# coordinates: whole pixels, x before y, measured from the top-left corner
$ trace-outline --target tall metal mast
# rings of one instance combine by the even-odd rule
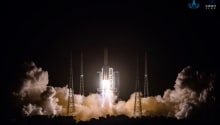
[[[134,107],[134,111],[133,114],[134,112],[134,117],[141,117],[142,115],[142,110],[141,95],[140,87],[139,76],[139,59],[137,54],[137,58],[136,65],[137,66],[136,73],[136,79],[135,94],[135,98]]]
[[[117,88],[117,98],[119,98],[120,90],[120,76],[119,78],[120,75],[118,71],[117,74],[118,75],[117,78],[117,85],[118,83]]]
[[[69,93],[68,98],[67,111],[67,115],[72,115],[73,112],[75,112],[75,108],[74,95],[73,80],[73,72],[72,67],[73,69],[72,64],[72,51],[70,54],[70,74],[68,87]]]
[[[145,52],[145,69],[144,82],[144,97],[148,97],[149,95],[149,86],[148,83],[149,85],[148,80],[147,65],[147,52]]]
[[[80,95],[84,95],[84,81],[83,68],[83,54],[81,51],[81,68],[80,72],[81,70],[80,79],[80,88],[79,93]]]

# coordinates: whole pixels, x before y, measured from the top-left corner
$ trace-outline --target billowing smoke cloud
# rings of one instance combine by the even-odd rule
[[[207,74],[200,73],[189,66],[185,68],[179,73],[175,82],[176,83],[174,86],[174,90],[171,90],[169,89],[164,92],[163,100],[164,99],[166,103],[170,103],[175,107],[176,107],[174,111],[175,114],[174,114],[178,119],[188,117],[190,116],[190,112],[192,112],[193,108],[193,107],[197,107],[204,103],[206,103],[209,97],[211,97],[211,95],[210,95],[213,90],[214,76],[210,75],[205,75]]]
[[[207,74],[201,73],[188,66],[181,71],[178,75],[173,90],[169,89],[165,91],[163,96],[154,96],[143,98],[141,98],[143,116],[158,116],[175,117],[179,119],[188,118],[192,114],[195,107],[199,108],[203,104],[207,103],[212,93],[214,80],[213,76]],[[48,86],[48,72],[36,67],[34,63],[28,65],[28,70],[19,91],[13,94],[20,99],[18,100],[23,103],[22,111],[24,115],[28,116],[31,115],[66,115],[67,110],[68,90],[67,86],[61,87],[56,87]],[[108,115],[125,115],[129,117],[134,117],[133,114],[134,107],[135,93],[132,93],[128,101],[119,101],[111,106],[107,105],[101,106],[101,96],[98,94],[91,94],[85,97],[85,96],[74,94],[75,104],[75,111],[73,114],[74,118],[78,121],[87,121],[93,118],[97,119],[101,117],[105,117]]]
[[[37,68],[35,64],[33,62],[31,63],[26,65],[28,70],[25,75],[21,88],[20,88],[19,92],[15,93],[17,92],[12,93],[16,96],[19,97],[20,101],[24,103],[23,109],[22,110],[25,115],[53,115],[60,114],[62,111],[62,106],[58,104],[59,99],[55,97],[55,96],[58,91],[59,94],[59,88],[57,88],[57,90],[53,87],[48,85],[49,80],[48,79],[48,73],[47,71],[43,71],[41,68]]]

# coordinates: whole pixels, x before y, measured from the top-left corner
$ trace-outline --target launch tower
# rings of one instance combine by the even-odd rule
[[[139,75],[139,59],[137,55],[136,66],[137,66],[136,69],[137,67],[136,72],[136,80],[135,91],[135,95],[134,108],[134,112],[133,113],[134,117],[141,117],[142,115],[142,109],[141,94],[140,88]]]
[[[84,95],[84,81],[83,68],[83,54],[81,51],[81,63],[80,67],[81,65],[80,72],[80,86],[79,93],[80,95]]]
[[[73,115],[71,114],[75,112],[75,108],[74,95],[73,80],[73,72],[72,67],[73,69],[72,64],[72,51],[70,54],[70,74],[68,88],[68,98],[67,111],[67,115]]]
[[[145,69],[144,82],[144,97],[148,97],[149,95],[149,84],[148,86],[149,82],[148,84],[148,78],[147,65],[147,52],[145,52]]]

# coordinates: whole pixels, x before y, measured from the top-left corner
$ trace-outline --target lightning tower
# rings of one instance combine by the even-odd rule
[[[145,69],[144,82],[144,97],[148,97],[149,95],[149,86],[148,83],[149,85],[148,80],[147,65],[147,52],[145,52]]]
[[[120,83],[120,76],[119,78],[120,74],[119,71],[114,71],[114,77],[115,75],[114,80],[116,85],[115,85],[117,89],[116,88],[117,99],[119,99],[120,89],[120,85],[119,87]]]
[[[73,112],[75,112],[75,108],[74,95],[73,80],[73,72],[72,67],[73,69],[72,64],[72,51],[70,54],[70,74],[68,75],[70,75],[69,79],[68,90],[68,98],[67,111],[67,115],[72,115]]]
[[[83,54],[81,51],[81,66],[80,73],[81,71],[80,76],[80,86],[79,93],[80,95],[84,95],[84,81],[83,68]]]
[[[136,72],[136,78],[135,93],[135,97],[134,108],[134,112],[133,113],[134,117],[141,117],[142,115],[142,109],[141,94],[140,88],[139,75],[139,59],[137,55],[136,67],[137,65],[136,69],[137,67]]]

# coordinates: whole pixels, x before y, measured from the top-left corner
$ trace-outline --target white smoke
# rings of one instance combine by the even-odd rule
[[[40,100],[40,94],[46,90],[49,81],[48,78],[48,73],[47,71],[43,71],[41,68],[37,68],[35,64],[35,63],[31,62],[33,63],[27,64],[26,65],[28,70],[25,75],[24,79],[23,79],[21,87],[18,93],[13,93],[18,96],[19,96],[21,100],[37,101]]]
[[[43,115],[44,113],[42,107],[38,107],[35,105],[33,105],[29,103],[27,106],[25,104],[22,110],[24,114],[28,116],[31,115]]]
[[[19,98],[24,104],[22,110],[25,115],[56,115],[61,113],[62,111],[62,106],[58,104],[59,99],[55,97],[57,91],[60,92],[60,89],[63,90],[63,88],[55,88],[57,89],[56,91],[54,87],[48,85],[49,80],[48,79],[48,72],[36,67],[35,63],[32,62],[32,63],[26,65],[28,70],[27,72],[26,70],[25,76],[24,78],[20,89],[19,92],[14,92],[13,94]]]
[[[169,89],[165,91],[163,96],[158,95],[144,98],[141,98],[143,116],[158,116],[175,117],[179,119],[190,117],[194,107],[198,107],[202,104],[207,102],[207,100],[210,96],[210,94],[213,89],[213,78],[209,76],[205,75],[194,70],[188,66],[181,71],[178,75],[173,90]],[[31,63],[32,64],[26,65],[29,67],[20,89],[18,92],[14,92],[14,95],[18,97],[23,104],[22,111],[24,115],[66,115],[67,110],[68,90],[67,86],[61,87],[56,87],[48,86],[48,75],[47,71],[43,71],[41,68],[37,68],[35,64]],[[85,96],[75,94],[74,97],[75,107],[74,118],[78,121],[87,121],[94,118],[98,119],[101,117],[106,117],[107,115],[111,115],[115,116],[120,115],[125,115],[129,117],[133,117],[135,94],[134,92],[127,101],[120,101],[112,105],[106,105],[102,106],[100,102],[102,98],[99,94],[91,94],[85,97]]]
[[[207,99],[211,96],[209,94],[212,92],[213,88],[213,81],[214,83],[212,76],[208,76],[200,73],[189,66],[185,68],[178,74],[174,87],[176,89],[172,90],[169,89],[164,92],[164,94],[163,99],[167,102],[172,104],[178,108],[175,111],[175,117],[177,117],[179,119],[188,117],[193,108],[193,107],[198,106],[203,103],[206,103]]]

